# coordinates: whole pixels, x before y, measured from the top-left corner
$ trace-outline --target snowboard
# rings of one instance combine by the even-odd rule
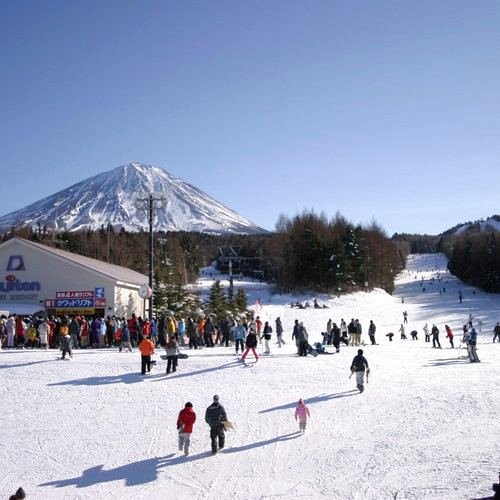
[[[188,354],[184,353],[179,353],[178,355],[178,359],[187,359],[189,357]],[[167,360],[167,355],[165,354],[163,354],[159,357],[163,360]]]

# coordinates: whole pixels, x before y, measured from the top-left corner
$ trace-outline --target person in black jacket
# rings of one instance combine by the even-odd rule
[[[354,357],[351,366],[351,374],[355,373],[356,377],[356,385],[361,394],[364,390],[364,380],[365,370],[367,375],[370,373],[369,365],[366,359],[363,355],[363,350],[359,348],[357,356]]]
[[[210,433],[212,454],[216,454],[218,450],[223,449],[225,444],[225,429],[224,424],[227,420],[227,416],[224,407],[220,404],[218,395],[213,395],[213,403],[206,409],[205,420],[210,427]]]

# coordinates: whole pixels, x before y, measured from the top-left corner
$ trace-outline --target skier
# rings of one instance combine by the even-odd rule
[[[365,369],[368,376],[370,372],[368,363],[366,359],[363,355],[363,350],[359,348],[357,356],[354,357],[351,364],[351,376],[354,372],[356,375],[356,385],[361,394],[364,390],[364,381]]]
[[[406,324],[408,323],[408,312],[406,310],[403,312],[403,316],[404,320],[403,323]]]
[[[295,420],[299,422],[299,430],[302,434],[305,433],[308,418],[310,418],[310,412],[308,407],[307,407],[302,399],[299,399],[295,411]]]
[[[430,337],[428,324],[426,322],[423,328],[425,338],[425,342],[430,342]]]
[[[497,322],[495,326],[493,331],[494,335],[493,339],[493,343],[495,343],[495,341],[498,337],[498,341],[500,344],[500,322]]]
[[[190,438],[193,430],[193,426],[196,420],[196,415],[193,409],[193,405],[191,402],[187,402],[184,408],[180,412],[177,419],[177,428],[179,436],[178,443],[179,452],[184,451],[185,456],[189,455]]]
[[[206,409],[205,418],[206,423],[210,426],[210,433],[212,454],[216,454],[218,450],[223,449],[225,444],[225,429],[224,424],[227,420],[227,416],[224,407],[220,404],[218,395],[213,395],[213,403]],[[257,340],[256,334],[254,339]]]
[[[434,323],[431,330],[432,336],[432,338],[433,348],[437,348],[435,347],[441,348],[440,342],[439,339],[439,330],[435,324]]]
[[[376,345],[375,336],[376,329],[376,325],[374,324],[373,320],[370,320],[370,323],[368,331],[369,337],[372,345]]]
[[[449,340],[452,349],[453,348],[454,348],[453,338],[454,336],[450,327],[446,323],[445,328],[446,332],[446,336]]]
[[[467,348],[470,362],[480,362],[479,358],[478,358],[476,349],[477,339],[477,333],[474,327],[472,327],[467,336]]]
[[[255,349],[258,345],[257,334],[255,330],[250,330],[245,341],[246,349],[242,356],[241,361],[245,361],[246,357],[248,354],[250,350],[251,350],[255,358],[256,363],[258,361],[259,357]]]
[[[282,337],[283,332],[283,328],[280,317],[277,317],[275,321],[276,332],[277,340],[278,347],[281,348],[282,344],[286,344]]]

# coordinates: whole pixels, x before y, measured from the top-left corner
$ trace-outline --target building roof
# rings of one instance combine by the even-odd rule
[[[14,237],[1,244],[0,249],[13,244],[18,243],[24,246],[31,247],[52,255],[58,258],[77,265],[106,276],[112,279],[135,285],[142,285],[148,283],[148,276],[130,269],[73,253],[34,242],[18,237]]]

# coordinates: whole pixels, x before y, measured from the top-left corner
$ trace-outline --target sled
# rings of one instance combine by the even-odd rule
[[[222,423],[226,431],[227,430],[234,430],[234,425],[231,421],[227,420],[225,421],[222,422]]]
[[[313,348],[311,347],[313,346],[308,345],[307,348],[307,353],[312,355],[313,357],[317,357],[318,355],[318,351]]]

